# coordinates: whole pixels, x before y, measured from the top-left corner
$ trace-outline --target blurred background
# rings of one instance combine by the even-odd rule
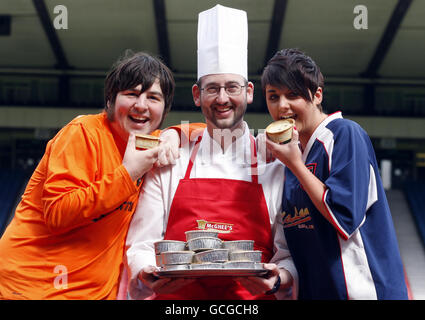
[[[425,43],[425,0],[235,0],[24,0],[0,0],[0,236],[11,218],[29,177],[43,155],[46,144],[61,127],[80,114],[99,113],[103,108],[103,81],[112,63],[128,49],[147,52],[159,56],[174,72],[177,86],[173,107],[163,126],[187,121],[203,121],[203,117],[192,101],[191,87],[196,80],[197,58],[197,14],[218,4],[247,11],[249,30],[248,61],[249,78],[255,85],[254,103],[250,105],[245,118],[252,129],[264,129],[270,121],[259,80],[266,62],[278,49],[296,47],[310,55],[320,67],[325,77],[324,108],[327,113],[342,111],[344,117],[358,122],[368,133],[373,143],[392,212],[407,277],[414,299],[425,299],[425,203]]]

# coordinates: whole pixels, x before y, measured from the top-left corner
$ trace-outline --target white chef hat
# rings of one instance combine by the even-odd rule
[[[209,10],[199,13],[198,28],[198,63],[197,74],[198,80],[205,75],[211,74],[230,73],[242,75],[247,80],[247,54],[248,32],[247,15],[245,11],[217,5]]]

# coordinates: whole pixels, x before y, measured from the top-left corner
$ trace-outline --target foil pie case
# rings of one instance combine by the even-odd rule
[[[258,250],[254,250],[254,240],[245,240],[223,241],[218,237],[219,232],[212,230],[191,230],[186,232],[186,242],[173,240],[162,240],[154,243],[157,266],[159,266],[158,276],[163,277],[192,277],[215,276],[248,276],[264,274],[268,272],[263,267],[261,262],[262,252]]]

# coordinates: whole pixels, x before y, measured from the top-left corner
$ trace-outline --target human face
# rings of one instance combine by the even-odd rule
[[[283,119],[291,118],[295,120],[295,125],[300,136],[300,139],[304,137],[308,139],[312,134],[325,115],[321,112],[317,106],[322,102],[322,90],[320,86],[314,95],[312,101],[309,101],[298,95],[297,95],[285,87],[275,87],[270,85],[266,85],[266,102],[270,114],[275,121]]]
[[[246,111],[247,105],[248,103],[252,103],[253,97],[253,84],[249,82],[247,86],[245,86],[245,80],[242,76],[234,74],[214,74],[202,77],[201,82],[202,86],[200,89],[196,84],[192,87],[192,91],[195,105],[200,106],[205,117],[208,128],[210,132],[214,129],[228,129],[233,130],[242,126],[243,117]],[[205,91],[201,89],[211,85],[218,86],[227,86],[236,83],[244,87],[239,95],[228,95],[222,87],[217,95],[208,95]]]
[[[159,80],[156,80],[151,87],[142,93],[142,86],[139,85],[134,88],[127,89],[119,92],[116,97],[114,107],[114,116],[111,125],[114,131],[125,141],[127,141],[130,132],[141,134],[148,134],[157,129],[161,122],[165,105],[164,97],[160,85]]]

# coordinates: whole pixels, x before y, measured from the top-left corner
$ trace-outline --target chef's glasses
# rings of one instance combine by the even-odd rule
[[[200,89],[205,91],[206,95],[211,96],[216,96],[220,94],[221,88],[224,88],[226,93],[230,96],[235,96],[239,95],[242,91],[243,86],[239,84],[235,83],[230,83],[232,84],[227,84],[224,86],[213,85],[209,85],[205,87]]]

